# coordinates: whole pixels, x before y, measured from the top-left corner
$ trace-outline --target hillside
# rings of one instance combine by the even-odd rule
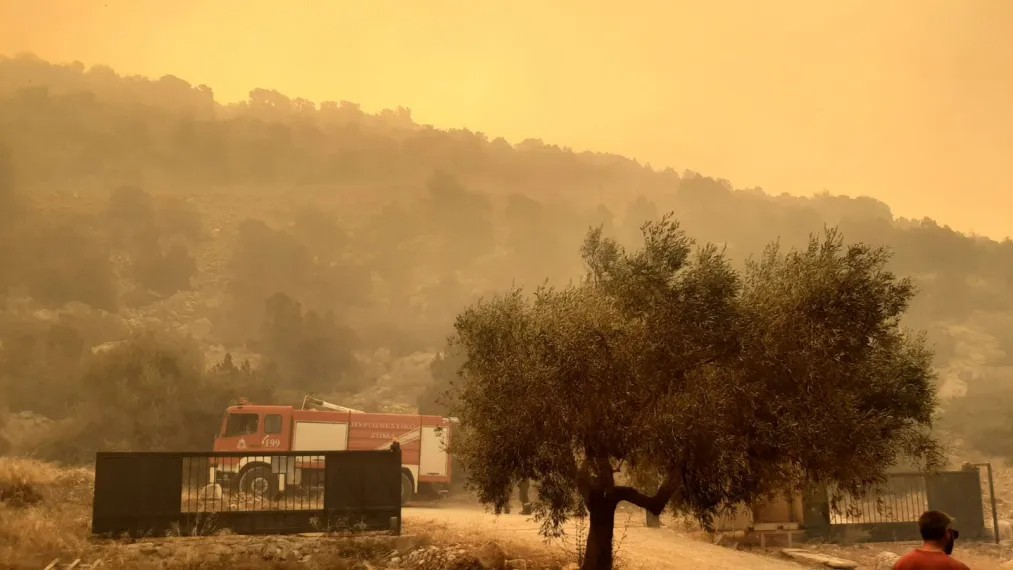
[[[216,103],[212,89],[169,76],[157,80],[120,76],[104,66],[55,65],[28,56],[0,59],[0,282],[6,303],[0,307],[0,408],[9,418],[1,434],[10,450],[70,461],[85,460],[93,449],[208,447],[223,406],[239,396],[288,401],[309,390],[370,408],[413,409],[434,375],[445,379],[445,367],[430,369],[459,309],[486,293],[543,282],[564,283],[583,274],[577,250],[588,226],[599,225],[628,243],[638,237],[640,224],[671,210],[695,239],[723,244],[738,262],[775,240],[795,246],[827,224],[840,226],[846,239],[890,246],[896,272],[913,277],[921,292],[906,324],[926,331],[935,346],[943,397],[943,427],[973,448],[967,452],[1013,457],[1013,430],[1006,412],[1013,400],[1013,244],[956,233],[939,221],[895,219],[888,205],[869,197],[769,195],[759,188],[735,189],[730,182],[689,171],[659,170],[620,156],[575,152],[533,139],[514,144],[476,132],[439,129],[414,123],[407,108],[367,114],[352,102],[308,102],[265,89],[252,90],[248,101],[230,106]]]

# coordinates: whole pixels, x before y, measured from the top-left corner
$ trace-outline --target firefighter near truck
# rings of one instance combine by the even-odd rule
[[[270,455],[279,452],[317,452],[390,449],[395,442],[400,446],[402,456],[401,501],[404,505],[418,496],[438,498],[449,492],[451,481],[451,458],[448,447],[457,419],[430,415],[369,413],[306,396],[301,407],[251,404],[244,401],[227,409],[214,444],[215,452],[252,452],[248,457],[217,457],[211,469],[212,482],[228,490],[266,498],[278,497],[290,490],[320,486],[323,481],[323,457],[309,455],[296,458]]]

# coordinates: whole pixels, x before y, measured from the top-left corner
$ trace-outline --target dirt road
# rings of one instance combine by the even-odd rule
[[[617,559],[628,570],[652,570],[692,568],[698,570],[801,570],[802,566],[789,562],[712,545],[679,535],[670,528],[646,528],[642,516],[617,513],[616,533]],[[436,507],[411,507],[404,510],[405,532],[444,532],[470,538],[480,534],[504,544],[508,551],[518,547],[537,551],[574,552],[576,527],[571,523],[566,532],[571,538],[546,544],[538,532],[538,524],[528,517],[517,514],[495,516],[472,506],[444,504]]]

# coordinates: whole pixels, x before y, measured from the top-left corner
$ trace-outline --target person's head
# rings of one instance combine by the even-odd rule
[[[920,516],[919,521],[919,530],[922,537],[925,542],[935,544],[943,548],[947,554],[951,553],[953,548],[954,542],[958,536],[958,532],[952,528],[953,519],[945,513],[938,511],[927,511]]]

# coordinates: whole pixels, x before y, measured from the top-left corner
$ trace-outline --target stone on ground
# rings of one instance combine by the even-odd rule
[[[473,554],[481,564],[483,569],[488,570],[503,570],[506,566],[506,554],[503,548],[498,544],[494,542],[487,542]]]
[[[782,550],[782,553],[796,561],[812,564],[822,565],[830,568],[841,569],[847,569],[856,568],[860,565],[857,562],[849,560],[821,554],[803,549],[786,548]]]
[[[885,551],[880,553],[876,557],[876,563],[875,570],[892,570],[894,565],[900,557],[898,554],[891,552]]]

